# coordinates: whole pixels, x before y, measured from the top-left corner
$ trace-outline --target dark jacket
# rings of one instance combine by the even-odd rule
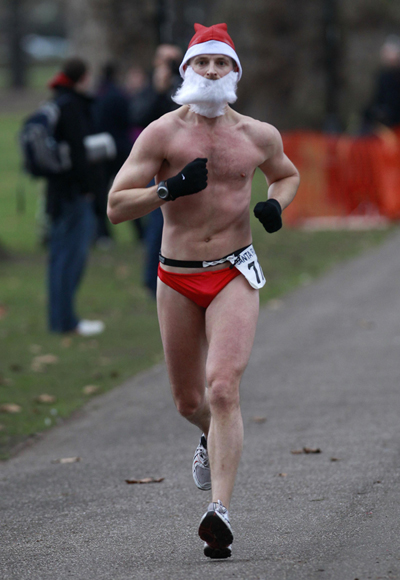
[[[130,152],[133,144],[130,135],[131,128],[132,128],[130,116],[130,97],[116,84],[110,81],[102,86],[98,94],[94,108],[96,125],[99,132],[107,132],[111,134],[114,139],[117,150],[117,157],[114,164],[119,167],[124,163]]]
[[[49,177],[47,181],[47,213],[54,218],[59,215],[61,198],[73,200],[77,196],[90,193],[96,196],[101,188],[101,175],[97,167],[88,163],[83,140],[85,136],[95,133],[95,126],[93,116],[93,98],[77,92],[72,88],[56,84],[53,88],[56,101],[60,103],[60,116],[54,136],[59,140],[66,141],[69,145],[72,165],[72,169],[60,175]]]
[[[151,123],[167,113],[171,112],[179,107],[171,98],[174,94],[181,83],[181,79],[179,75],[173,75],[170,88],[165,93],[158,93],[151,83],[146,86],[141,92],[134,96],[131,102],[131,118],[133,125],[145,128]]]
[[[391,127],[400,125],[400,67],[394,67],[390,68],[385,68],[380,71],[377,77],[375,85],[375,93],[372,102],[364,114],[365,120],[373,123],[378,122]]]

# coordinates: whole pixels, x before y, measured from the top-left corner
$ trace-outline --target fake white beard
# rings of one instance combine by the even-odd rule
[[[227,104],[234,103],[237,99],[236,91],[238,79],[238,73],[233,71],[221,78],[216,80],[210,80],[198,74],[188,65],[185,73],[185,77],[181,86],[172,98],[174,102],[180,105],[189,105],[190,109],[194,112],[205,117],[212,118],[223,115]]]

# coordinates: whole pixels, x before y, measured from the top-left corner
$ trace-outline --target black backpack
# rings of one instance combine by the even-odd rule
[[[60,115],[62,105],[69,99],[68,95],[64,95],[56,99],[47,101],[42,105],[24,121],[19,136],[19,142],[22,154],[24,168],[26,172],[35,177],[49,177],[61,174],[71,169],[70,149],[68,143],[61,141],[57,141],[54,135]]]

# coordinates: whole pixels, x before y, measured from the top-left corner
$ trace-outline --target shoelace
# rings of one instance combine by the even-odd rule
[[[199,456],[205,468],[207,468],[209,467],[209,463],[208,454],[201,449],[200,449],[197,454],[198,458]]]

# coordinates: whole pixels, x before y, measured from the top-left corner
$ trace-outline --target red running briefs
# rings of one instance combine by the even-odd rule
[[[203,308],[207,308],[212,301],[221,290],[232,280],[240,274],[239,269],[230,267],[219,270],[195,273],[177,273],[164,270],[159,263],[158,270],[158,276],[161,281],[170,287],[191,300]]]

